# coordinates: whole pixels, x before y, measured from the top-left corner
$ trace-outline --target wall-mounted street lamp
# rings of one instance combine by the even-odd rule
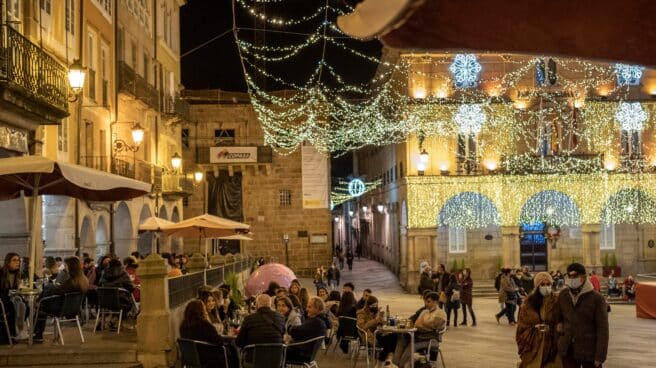
[[[421,150],[420,157],[420,162],[425,163],[423,164],[428,164],[429,160],[429,155],[425,148]]]
[[[136,152],[139,150],[140,146],[144,139],[144,130],[139,123],[135,123],[132,128],[132,135],[133,145],[128,144],[127,142],[121,139],[117,139],[113,142],[114,150],[117,154],[123,151],[129,151]]]
[[[196,171],[194,174],[194,179],[197,184],[202,182],[204,177],[204,176],[203,172],[199,171]]]
[[[378,212],[381,214],[384,212],[385,206],[381,203],[376,206]]]
[[[176,170],[180,169],[180,168],[182,164],[182,158],[177,152],[172,156],[171,160],[171,164],[173,169]]]
[[[348,213],[350,217],[353,217],[354,213],[354,211],[350,210],[349,209]]]
[[[86,74],[85,70],[81,64],[79,59],[77,59],[69,66],[69,84],[72,94],[69,98],[69,102],[76,102],[83,88]]]
[[[339,217],[335,216],[334,218],[334,222],[337,223],[340,221]]]

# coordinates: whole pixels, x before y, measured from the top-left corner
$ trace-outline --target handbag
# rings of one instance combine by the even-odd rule
[[[441,291],[439,295],[439,297],[438,302],[442,303],[446,303],[447,301],[447,297],[445,292],[443,291]]]
[[[451,302],[458,302],[460,299],[460,292],[456,290],[454,290],[451,297]]]

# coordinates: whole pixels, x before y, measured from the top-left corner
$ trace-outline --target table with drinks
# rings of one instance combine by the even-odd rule
[[[376,345],[376,340],[378,335],[388,334],[392,333],[402,335],[407,334],[410,338],[410,348],[413,354],[411,354],[410,364],[411,368],[414,368],[414,340],[417,329],[410,326],[411,322],[407,319],[400,319],[397,317],[391,317],[389,310],[389,306],[386,307],[386,312],[381,312],[383,324],[374,331],[374,348]]]

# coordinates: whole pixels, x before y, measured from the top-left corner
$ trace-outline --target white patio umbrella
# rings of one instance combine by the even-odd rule
[[[169,226],[175,223],[158,217],[153,216],[146,219],[143,223],[139,225],[138,229],[139,233],[149,232],[153,234],[155,238],[159,241],[159,236],[162,231],[162,227]],[[151,253],[155,253],[155,249],[151,240]]]
[[[162,230],[166,235],[188,238],[198,238],[200,243],[201,239],[215,238],[224,239],[235,236],[246,234],[250,232],[250,225],[216,216],[208,214],[204,214],[199,216],[180,221],[172,225],[163,227]],[[205,242],[204,250],[206,260],[208,251],[207,246],[207,242]],[[204,272],[204,280],[206,280],[206,269]]]
[[[39,156],[22,156],[20,157],[4,158],[0,159],[0,200],[14,199],[24,195],[34,197],[31,213],[32,222],[31,227],[30,261],[29,270],[29,288],[33,288],[33,280],[37,242],[36,237],[36,226],[38,207],[37,197],[44,194],[49,195],[62,195],[84,200],[104,202],[111,202],[130,199],[144,195],[151,191],[151,184],[77,165],[64,163]]]

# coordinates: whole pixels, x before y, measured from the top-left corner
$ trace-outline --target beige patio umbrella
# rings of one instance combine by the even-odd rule
[[[163,227],[162,230],[166,235],[188,238],[198,238],[200,243],[201,239],[215,238],[226,239],[226,238],[246,234],[250,232],[250,225],[243,223],[208,214],[204,214],[199,216],[180,221],[172,225]],[[205,242],[204,251],[207,260],[207,242]],[[204,280],[206,280],[206,269],[204,272]]]
[[[155,249],[152,240],[159,242],[160,233],[162,232],[162,227],[169,226],[175,223],[158,217],[153,216],[146,219],[143,223],[139,225],[138,229],[139,233],[143,233],[148,232],[153,233],[154,237],[151,241],[151,253],[155,253]]]
[[[31,277],[29,277],[29,288],[33,288],[33,280],[37,242],[36,222],[38,210],[38,205],[37,197],[44,194],[49,195],[63,195],[83,200],[105,202],[111,202],[130,199],[144,195],[151,191],[151,184],[77,165],[64,163],[39,156],[22,156],[20,157],[4,158],[0,159],[0,200],[14,199],[24,195],[34,197],[31,213],[32,222],[31,227],[30,261],[29,270]]]

